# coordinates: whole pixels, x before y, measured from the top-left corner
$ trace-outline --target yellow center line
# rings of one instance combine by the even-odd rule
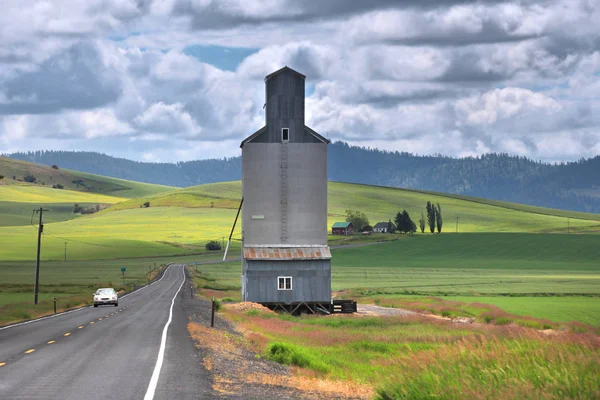
[[[48,341],[47,344],[52,344],[56,342],[55,340],[50,340],[52,341]]]
[[[30,349],[24,352],[27,354],[30,354],[34,352],[36,350],[34,349]]]
[[[4,366],[5,365],[7,364],[3,362],[0,362],[0,367]]]
[[[84,326],[78,326],[78,329],[80,329],[84,328]]]
[[[65,333],[64,336],[66,337],[71,335],[71,333],[69,332],[67,333]]]

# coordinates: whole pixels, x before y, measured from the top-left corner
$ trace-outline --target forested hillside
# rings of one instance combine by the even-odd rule
[[[526,158],[501,154],[488,154],[483,156],[457,159],[438,155],[430,156],[418,156],[407,153],[389,152],[352,146],[342,142],[337,142],[329,145],[329,180],[428,190],[474,196],[541,206],[591,212],[600,212],[600,156],[571,163],[557,164],[540,163]],[[91,152],[47,151],[34,152],[9,154],[10,157],[48,165],[56,164],[66,168],[108,176],[144,182],[184,187],[206,183],[228,181],[241,179],[241,157],[172,163],[152,163],[131,161]]]

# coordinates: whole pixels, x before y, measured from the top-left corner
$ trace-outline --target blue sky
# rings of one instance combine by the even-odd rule
[[[259,49],[247,48],[227,47],[215,45],[192,45],[184,48],[183,53],[193,57],[204,63],[210,64],[222,70],[229,71],[235,71],[244,59],[253,54],[257,53]]]

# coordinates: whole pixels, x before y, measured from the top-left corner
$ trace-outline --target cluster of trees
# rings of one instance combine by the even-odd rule
[[[363,232],[372,231],[373,229],[369,222],[368,217],[363,212],[354,210],[346,210],[346,222],[351,222],[355,230]]]
[[[37,178],[31,174],[28,174],[24,176],[23,179],[25,182],[34,183],[37,181]]]
[[[435,233],[436,228],[438,233],[441,233],[443,224],[443,220],[441,207],[438,202],[436,207],[433,203],[428,201],[426,206],[427,218],[427,224],[431,233]],[[422,213],[420,224],[421,232],[424,232],[425,228],[424,217]]]
[[[428,201],[426,205],[426,215],[421,211],[421,217],[419,221],[419,228],[422,234],[425,232],[426,226],[428,226],[431,233],[437,232],[441,234],[443,222],[442,210],[440,204],[435,205],[431,202]],[[417,227],[406,210],[402,210],[402,212],[398,212],[394,220],[396,227],[396,231],[406,233],[413,233],[417,231]],[[393,233],[389,226],[393,227],[390,220],[388,227],[388,232]]]
[[[100,204],[96,204],[96,205],[89,208],[85,208],[76,203],[75,203],[73,207],[73,213],[88,214],[92,214],[97,212],[104,208]]]
[[[441,234],[443,223],[442,209],[439,203],[436,205],[428,201],[426,205],[426,218],[422,211],[418,226],[423,234],[428,224],[431,233],[437,232]],[[398,232],[405,233],[412,233],[417,232],[417,227],[407,211],[405,209],[397,213],[394,219],[394,223],[389,219],[387,232],[392,233]],[[372,227],[369,223],[369,219],[363,212],[355,210],[346,210],[346,221],[352,223],[356,231],[366,232],[367,231],[373,231]]]
[[[55,184],[52,187],[56,189],[64,189],[64,185],[63,185],[59,183]]]
[[[220,242],[215,240],[210,240],[212,241],[207,242],[205,246],[206,249],[209,250],[221,250],[221,244]]]
[[[140,204],[140,208],[149,208],[150,206],[150,202],[146,202],[141,205]]]
[[[416,225],[412,220],[409,214],[406,210],[401,211],[403,212],[398,212],[396,216],[394,221],[396,225],[396,231],[404,233],[411,233],[416,232]]]

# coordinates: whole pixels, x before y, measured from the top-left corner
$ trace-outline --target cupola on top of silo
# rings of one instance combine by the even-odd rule
[[[251,141],[255,143],[280,143],[284,142],[295,143],[325,143],[329,141],[311,129],[305,126],[305,82],[306,76],[286,66],[265,77],[265,88],[266,100],[265,105],[266,125],[242,142],[241,147]]]

